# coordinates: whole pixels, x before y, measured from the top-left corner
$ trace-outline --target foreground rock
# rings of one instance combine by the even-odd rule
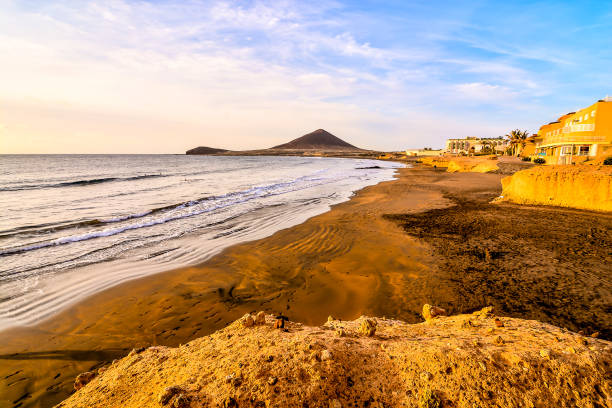
[[[439,315],[425,323],[410,325],[400,321],[363,317],[353,321],[330,320],[321,327],[310,327],[285,321],[284,330],[274,329],[275,317],[267,314],[265,324],[245,327],[240,320],[209,336],[197,339],[178,348],[152,347],[138,354],[133,354],[113,364],[59,406],[64,407],[269,407],[273,406],[324,407],[535,407],[544,406],[567,407],[607,407],[612,401],[610,368],[612,364],[612,343],[584,336],[540,322],[508,318],[496,318],[504,324],[500,328],[490,309],[472,314],[447,317]],[[376,333],[363,333],[362,327],[373,327]]]

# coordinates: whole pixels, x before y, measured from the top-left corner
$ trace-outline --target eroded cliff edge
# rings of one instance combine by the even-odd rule
[[[553,205],[563,207],[570,207],[598,211],[612,211],[612,166],[578,164],[580,165],[560,165],[535,167],[517,172],[510,176],[502,179],[503,193],[502,191],[503,200],[523,204]]]
[[[612,343],[536,321],[495,317],[489,307],[473,314],[431,318],[421,324],[408,324],[395,320],[362,317],[353,321],[330,320],[318,328],[284,321],[269,315],[247,316],[216,332],[176,348],[156,347],[134,350],[126,357],[105,368],[58,407],[244,407],[296,406],[305,407],[506,407],[599,407],[608,406],[612,400],[611,382]]]

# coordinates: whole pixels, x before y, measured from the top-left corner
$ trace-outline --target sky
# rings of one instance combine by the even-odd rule
[[[197,145],[234,149],[270,148],[322,127],[358,147],[389,151],[425,147],[442,147],[445,139],[468,136],[495,137],[517,127],[532,132],[563,114],[591,104],[612,92],[612,1],[430,1],[321,1],[77,0],[0,0],[0,153],[181,153]]]

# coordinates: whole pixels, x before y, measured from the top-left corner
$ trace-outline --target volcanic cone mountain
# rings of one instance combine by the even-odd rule
[[[310,133],[284,144],[273,147],[272,149],[298,149],[321,150],[362,150],[344,141],[330,133],[322,129],[318,129]]]

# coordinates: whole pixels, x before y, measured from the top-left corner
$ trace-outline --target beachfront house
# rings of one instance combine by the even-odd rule
[[[567,164],[595,156],[607,150],[612,150],[612,97],[606,97],[587,107],[577,111],[568,113],[560,117],[555,121],[542,126],[537,133],[535,155],[545,158],[547,164]]]
[[[446,153],[455,154],[470,154],[491,153],[502,154],[508,149],[508,140],[501,137],[488,138],[466,137],[467,138],[451,139],[447,139],[445,151]]]

